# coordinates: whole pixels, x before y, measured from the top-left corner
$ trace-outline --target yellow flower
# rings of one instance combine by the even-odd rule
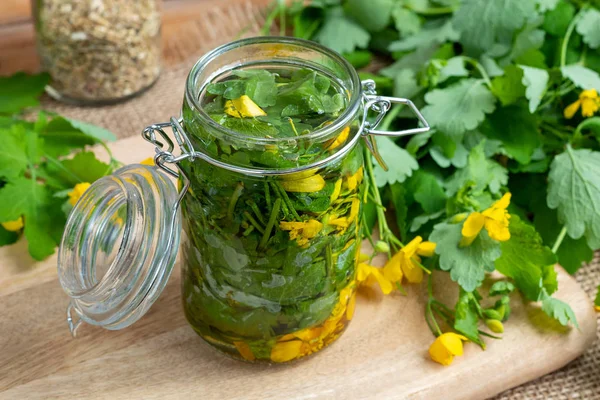
[[[363,167],[360,167],[355,174],[354,174],[350,176],[346,179],[346,186],[348,190],[353,191],[362,180],[363,178]]]
[[[224,109],[225,113],[235,118],[252,117],[264,116],[268,115],[247,95],[242,95],[240,98],[226,101]]]
[[[330,197],[330,201],[331,203],[335,202],[338,198],[341,192],[342,183],[342,179],[338,179],[335,184],[334,187],[334,189]]]
[[[287,192],[299,192],[304,193],[317,192],[321,190],[325,187],[325,182],[324,178],[320,175],[313,175],[304,178],[291,180],[282,180],[281,184]]]
[[[72,191],[71,190],[68,194],[69,198],[69,203],[74,206],[84,193],[91,185],[90,183],[86,182],[82,183],[80,183],[76,184]]]
[[[418,264],[421,261],[419,256],[431,257],[434,253],[436,244],[428,241],[423,242],[423,239],[419,236],[417,236],[393,256],[385,265],[383,271],[386,278],[392,282],[400,282],[405,275],[408,282],[413,283],[420,283],[423,279],[423,271]]]
[[[578,100],[566,107],[564,111],[564,117],[568,119],[572,118],[581,106],[583,117],[591,117],[597,112],[600,107],[600,99],[596,90],[597,89],[589,89],[581,92]]]
[[[236,348],[242,357],[243,358],[248,361],[253,361],[256,359],[251,349],[248,344],[242,341],[234,341],[234,344]]]
[[[17,220],[4,222],[2,223],[1,224],[4,229],[8,231],[15,232],[20,231],[23,227],[24,225],[22,216],[21,218],[20,216]]]
[[[596,312],[600,312],[600,306],[594,306],[594,308]]]
[[[317,220],[311,219],[311,220],[300,222],[296,222],[280,221],[280,228],[283,230],[290,231],[289,234],[290,240],[296,240],[299,246],[303,246],[308,244],[309,240],[313,238],[320,232],[323,227],[323,224]]]
[[[392,291],[394,287],[391,281],[387,278],[384,275],[381,271],[381,269],[364,263],[359,263],[357,270],[357,276],[356,281],[361,285],[368,286],[372,286],[377,283],[380,287],[383,293],[387,295]]]
[[[149,166],[153,166],[155,165],[154,158],[152,157],[148,157],[140,162],[140,164]]]
[[[511,194],[507,192],[501,199],[495,202],[492,206],[481,213],[477,212],[471,213],[465,221],[461,232],[463,237],[460,242],[459,246],[464,247],[470,245],[478,235],[484,226],[490,237],[495,240],[500,241],[506,241],[510,239],[509,224],[510,215],[506,209],[509,206]]]
[[[452,364],[454,356],[463,356],[463,345],[462,341],[466,341],[469,340],[465,337],[449,331],[448,333],[444,333],[435,339],[429,349],[429,353],[432,360],[446,366]]]
[[[329,140],[325,143],[326,150],[332,150],[336,148],[345,143],[349,135],[350,129],[350,127],[345,127],[341,132],[336,138]]]
[[[314,353],[330,343],[337,338],[336,334],[342,331],[345,325],[342,321],[344,316],[349,320],[353,317],[355,302],[355,282],[353,281],[340,291],[338,303],[335,306],[330,316],[319,326],[303,329],[280,337],[272,348],[270,357],[273,362],[285,362]]]

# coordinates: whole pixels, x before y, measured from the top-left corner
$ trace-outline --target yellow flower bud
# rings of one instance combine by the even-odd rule
[[[457,214],[451,218],[451,223],[453,223],[454,224],[459,223],[466,219],[468,215],[467,213],[461,213]]]
[[[292,180],[282,180],[281,184],[287,192],[295,192],[308,193],[317,192],[321,190],[325,187],[325,181],[321,175],[313,175],[308,177],[300,179]]]
[[[375,250],[380,253],[386,253],[390,251],[390,247],[389,247],[388,243],[380,240],[375,243]]]

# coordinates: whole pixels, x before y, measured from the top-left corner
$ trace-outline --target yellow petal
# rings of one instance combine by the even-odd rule
[[[350,299],[347,306],[346,312],[346,316],[347,320],[351,320],[353,317],[355,311],[356,299],[356,294],[353,294],[350,298]]]
[[[435,253],[436,243],[428,241],[421,243],[418,247],[416,253],[420,256],[428,257],[432,257]]]
[[[381,272],[379,268],[372,267],[374,268],[371,271],[371,276],[375,278],[375,279],[379,285],[383,293],[383,294],[390,294],[394,287],[392,283],[387,279],[384,276]]]
[[[473,212],[468,216],[463,225],[461,233],[463,237],[459,244],[460,247],[464,247],[470,245],[474,240],[477,236],[483,227],[485,222],[485,217],[481,213],[477,212]]]
[[[326,141],[325,147],[326,145],[326,150],[332,150],[336,148],[345,143],[347,139],[350,132],[350,127],[345,127],[341,132],[336,138],[327,142]]]
[[[597,99],[599,98],[598,93],[595,88],[591,89],[589,89],[585,90],[580,93],[579,97],[581,100],[586,99]]]
[[[341,192],[342,183],[342,179],[338,179],[335,184],[334,187],[334,189],[330,197],[330,201],[331,203],[335,202],[338,198]]]
[[[598,110],[600,106],[599,105],[597,100],[595,99],[583,99],[581,102],[582,116],[588,118],[588,117],[592,117]]]
[[[346,217],[341,217],[339,218],[330,219],[328,222],[329,226],[330,225],[336,226],[340,228],[347,228],[350,224],[350,223]]]
[[[68,193],[69,199],[69,203],[74,206],[84,193],[91,185],[90,183],[86,182],[82,183],[80,183],[76,184],[72,191]]]
[[[367,264],[362,262],[358,264],[357,269],[357,274],[356,278],[357,282],[365,282],[368,277],[370,273],[370,269],[371,267]]]
[[[454,356],[459,356],[463,354],[463,346],[462,341],[468,339],[463,336],[451,332],[449,333],[445,333],[436,338],[429,349],[429,353],[432,360],[446,366],[452,364]]]
[[[358,183],[355,175],[351,175],[353,176],[349,176],[346,180],[346,186],[348,190],[352,191],[357,187],[357,183]]]
[[[422,241],[423,240],[421,236],[416,236],[416,237],[403,247],[400,251],[401,252],[408,257],[412,257],[417,251]]]
[[[578,100],[568,106],[564,109],[564,117],[568,119],[574,118],[573,117],[579,108],[582,101]]]
[[[144,165],[153,166],[155,165],[154,158],[152,157],[148,157],[140,162],[140,164]]]
[[[271,360],[274,362],[286,362],[298,357],[301,353],[302,346],[303,342],[300,340],[293,340],[291,341],[283,342],[279,342],[274,345],[271,351]]]
[[[506,241],[510,239],[510,232],[508,227],[508,223],[499,222],[493,219],[485,219],[485,227],[490,237],[495,240],[500,241]]]
[[[323,224],[317,220],[311,219],[305,223],[305,225],[302,230],[302,233],[303,237],[308,238],[312,238],[316,236],[321,230],[323,228]]]
[[[244,359],[249,361],[253,361],[256,359],[251,349],[248,344],[242,341],[234,341],[234,344],[236,348],[240,354]]]
[[[348,222],[352,222],[355,220],[359,213],[360,209],[360,200],[356,198],[354,198],[351,205],[350,214],[348,217]]]
[[[17,220],[4,222],[2,223],[1,224],[4,229],[8,231],[15,232],[20,231],[23,227],[24,225],[22,216],[21,218],[20,216]]]
[[[510,192],[503,194],[502,198],[495,202],[492,206],[492,208],[506,210],[508,207],[510,203],[511,197],[512,196]]]
[[[414,262],[411,258],[405,258],[401,263],[401,267],[404,274],[408,282],[413,283],[418,283],[422,282],[423,278],[423,270],[416,264]],[[417,256],[412,256],[416,259],[420,262]]]
[[[236,118],[251,117],[266,116],[267,114],[255,103],[252,100],[249,96],[243,94],[240,98],[226,101],[224,110],[226,114]]]
[[[400,282],[403,277],[403,273],[400,266],[400,261],[402,257],[404,257],[403,253],[398,252],[391,257],[386,263],[383,269],[384,276],[392,282]]]
[[[321,190],[325,187],[325,181],[323,177],[319,174],[320,175],[313,175],[305,178],[293,180],[283,180],[280,182],[284,189],[288,192],[295,192],[308,193],[317,192]]]

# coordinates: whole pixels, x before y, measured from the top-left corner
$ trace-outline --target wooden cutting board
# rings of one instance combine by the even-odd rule
[[[162,295],[146,316],[129,328],[121,331],[109,331],[90,326],[79,327],[77,340],[71,337],[64,317],[68,300],[56,279],[56,257],[35,264],[26,254],[26,245],[23,241],[0,250],[0,399],[74,398],[147,399],[331,399],[482,399],[555,370],[582,354],[595,339],[596,317],[590,300],[573,278],[558,267],[560,290],[556,296],[571,304],[582,329],[540,329],[536,323],[544,318],[538,309],[514,298],[514,310],[502,340],[488,340],[489,346],[485,352],[473,344],[466,344],[464,357],[459,357],[451,367],[443,367],[428,360],[427,350],[433,338],[423,318],[425,296],[422,287],[410,286],[406,297],[396,294],[384,298],[374,292],[360,295],[355,316],[349,328],[338,342],[314,357],[288,365],[252,365],[230,359],[208,348],[186,323],[180,302],[178,267]],[[137,136],[111,144],[117,159],[127,163],[137,162],[153,154],[153,148]],[[446,280],[446,274],[437,274],[434,288],[439,297],[449,303],[455,299],[457,288]]]

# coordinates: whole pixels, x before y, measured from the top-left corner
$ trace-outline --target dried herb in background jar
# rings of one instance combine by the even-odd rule
[[[33,0],[33,7],[36,26],[38,51],[41,59],[42,68],[52,76],[52,82],[48,89],[50,95],[60,100],[80,104],[92,104],[116,102],[133,96],[150,87],[158,77],[160,70],[161,47],[160,42],[160,23],[159,0]]]

